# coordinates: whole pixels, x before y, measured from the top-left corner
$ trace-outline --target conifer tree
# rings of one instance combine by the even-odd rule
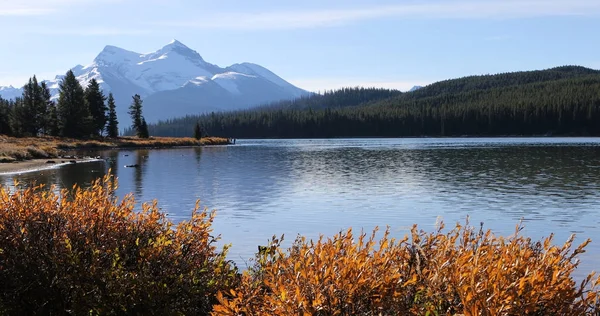
[[[27,121],[26,116],[27,118],[27,112],[25,108],[23,100],[21,97],[17,97],[13,103],[11,112],[9,120],[13,136],[20,137],[26,135],[26,126],[25,122]]]
[[[45,82],[41,82],[40,87],[42,92],[43,102],[46,107],[46,116],[44,122],[44,126],[43,130],[44,134],[54,136],[58,136],[60,131],[59,130],[59,126],[58,115],[56,106],[55,102],[51,100],[51,93]]]
[[[44,90],[43,85],[39,84],[35,76],[33,78],[34,97],[34,101],[33,105],[35,114],[35,123],[34,125],[37,133],[44,133],[46,123],[47,115],[47,106],[46,99],[44,95]]]
[[[113,138],[119,137],[118,136],[119,132],[118,127],[118,123],[116,111],[116,106],[114,98],[112,93],[109,93],[108,100],[108,108],[109,112],[108,116],[107,133],[108,137]]]
[[[12,130],[10,124],[11,107],[11,103],[7,100],[5,100],[0,97],[0,135],[12,135]]]
[[[85,91],[85,100],[91,116],[91,128],[96,136],[101,136],[105,128],[107,121],[107,108],[105,103],[106,99],[98,83],[94,78],[89,83]]]
[[[90,126],[91,120],[90,114],[85,102],[85,95],[84,90],[76,78],[73,72],[69,70],[60,84],[59,100],[57,106],[59,122],[60,132],[62,136],[78,138],[89,136],[91,130]]]
[[[142,117],[142,122],[140,128],[139,137],[142,138],[149,138],[149,133],[148,126],[145,120],[146,119]]]
[[[22,131],[24,135],[35,136],[42,132],[45,125],[46,113],[46,106],[44,101],[42,89],[38,83],[36,76],[34,75],[23,88],[22,98],[23,106],[19,113],[22,127]]]
[[[34,90],[33,92],[33,81],[30,77],[28,83],[23,86],[21,101],[17,105],[15,113],[15,119],[19,120],[20,126],[19,131],[21,135],[28,136],[35,136],[35,129],[33,125],[34,124],[35,114],[32,107]]]
[[[137,94],[133,96],[132,103],[129,108],[129,113],[132,119],[132,129],[136,131],[136,135],[141,138],[148,138],[149,136],[147,125],[143,117],[142,110],[142,104],[143,102],[140,96]]]
[[[202,130],[199,122],[197,122],[194,129],[194,137],[195,139],[200,140],[202,137]]]
[[[46,125],[46,134],[52,136],[59,136],[60,134],[60,129],[58,115],[57,106],[53,103],[55,102],[51,102],[48,107],[48,111]]]

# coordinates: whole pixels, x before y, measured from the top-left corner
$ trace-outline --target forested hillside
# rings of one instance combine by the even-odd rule
[[[368,137],[431,136],[449,136],[546,135],[600,135],[600,71],[574,66],[565,66],[546,70],[468,77],[438,82],[413,92],[406,93],[377,89],[346,89],[252,110],[199,115],[165,121],[149,126],[151,135],[176,136],[189,136],[198,121],[206,134],[242,138]]]

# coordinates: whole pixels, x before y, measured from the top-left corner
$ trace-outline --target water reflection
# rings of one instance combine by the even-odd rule
[[[147,164],[149,155],[149,150],[145,149],[140,149],[135,151],[134,156],[135,154],[135,164],[129,165],[125,168],[132,168],[134,172],[134,178],[135,194],[138,196],[142,196],[143,191],[143,177],[146,171]]]
[[[201,147],[196,147],[198,148],[194,148],[195,156],[197,167],[198,169],[200,166],[200,165],[202,153],[203,148]]]
[[[219,209],[214,231],[223,235],[223,242],[232,243],[232,259],[241,264],[252,256],[257,244],[261,244],[274,234],[287,234],[289,241],[298,233],[312,237],[322,234],[330,235],[350,226],[369,230],[376,226],[392,225],[395,233],[403,235],[409,226],[416,223],[426,230],[432,228],[440,215],[448,223],[462,221],[469,215],[476,224],[481,221],[498,233],[510,234],[521,217],[527,220],[525,234],[538,239],[555,231],[558,241],[564,241],[572,231],[589,238],[600,234],[600,139],[423,139],[377,140],[358,139],[354,140],[294,140],[240,141],[234,146],[148,150],[101,151],[91,154],[105,157],[105,161],[83,164],[68,165],[63,168],[13,176],[0,176],[0,183],[11,186],[13,178],[27,184],[33,180],[67,189],[76,183],[87,185],[110,170],[119,177],[119,197],[133,191],[139,201],[159,200],[159,206],[175,220],[188,219],[198,198],[207,207]],[[586,256],[600,259],[600,239],[591,245]],[[599,260],[587,262],[589,270],[600,265]],[[126,164],[138,166],[125,169]]]
[[[42,184],[49,188],[54,186],[58,189],[71,188],[76,184],[86,187],[90,185],[94,180],[105,175],[106,171],[104,161],[95,161],[91,162],[70,164],[54,169],[43,170],[12,175],[0,175],[0,183],[11,188],[14,180],[18,181],[21,188],[31,187],[35,185]]]

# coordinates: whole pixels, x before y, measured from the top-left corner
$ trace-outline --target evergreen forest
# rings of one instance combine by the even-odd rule
[[[342,137],[402,137],[425,136],[532,136],[537,135],[600,136],[600,71],[578,66],[563,66],[545,70],[530,71],[474,76],[438,82],[412,92],[403,93],[393,90],[366,88],[349,88],[312,95],[305,98],[266,105],[258,108],[228,112],[215,112],[170,119],[147,125],[151,135],[162,136],[191,136],[198,123],[205,134],[239,138],[319,138]]]
[[[99,84],[94,78],[84,88],[70,69],[59,84],[59,95],[57,100],[53,100],[50,89],[45,82],[39,83],[35,75],[24,85],[22,96],[12,100],[7,100],[0,97],[0,135],[19,137],[57,136],[80,139],[85,138],[97,138],[105,136],[112,138],[118,137],[119,131],[115,100],[111,92],[106,98]],[[135,95],[129,108],[132,121],[131,131],[141,138],[149,138],[147,125],[142,113],[142,101],[140,95]]]

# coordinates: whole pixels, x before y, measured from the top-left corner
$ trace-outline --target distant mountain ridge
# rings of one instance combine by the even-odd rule
[[[141,54],[110,45],[106,46],[97,56],[91,64],[86,66],[78,65],[71,69],[84,87],[93,79],[97,80],[105,93],[112,92],[117,102],[118,116],[122,122],[127,122],[127,109],[134,94],[140,94],[144,100],[144,115],[149,123],[162,118],[181,116],[212,111],[242,109],[266,103],[294,99],[309,95],[310,93],[289,83],[269,70],[259,65],[250,63],[239,63],[223,68],[205,61],[200,54],[175,39],[168,44],[153,53]],[[23,89],[11,87],[0,87],[0,97],[12,99],[21,95]],[[54,100],[58,98],[59,83],[65,74],[61,74],[45,82],[51,90]]]

